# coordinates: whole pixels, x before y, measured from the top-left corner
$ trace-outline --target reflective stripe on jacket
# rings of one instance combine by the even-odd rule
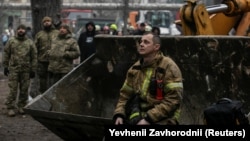
[[[120,97],[118,101],[117,106],[114,112],[114,115],[125,115],[125,111],[124,107],[131,94],[139,94],[142,100],[141,107],[144,111],[152,120],[155,123],[166,120],[167,123],[171,119],[178,120],[180,111],[180,106],[182,99],[183,84],[182,83],[182,76],[181,72],[179,68],[174,61],[170,58],[165,56],[160,52],[155,58],[151,64],[146,66],[142,66],[142,62],[138,61],[129,69],[123,86],[120,91]],[[155,95],[150,94],[149,86],[151,78],[156,76],[156,79],[162,79],[164,85],[163,89],[164,95],[163,99],[160,100],[156,99]],[[156,68],[161,68],[162,73],[156,73]]]

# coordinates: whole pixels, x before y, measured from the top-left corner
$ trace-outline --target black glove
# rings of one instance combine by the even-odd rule
[[[140,103],[141,99],[140,101],[140,96],[137,94],[133,94],[129,99],[126,104],[125,107],[126,118],[126,122],[131,125],[135,125],[142,119],[141,112]]]
[[[4,68],[4,75],[7,76],[9,75],[9,71],[8,68]]]
[[[35,72],[34,71],[30,71],[30,78],[34,78],[35,76]]]

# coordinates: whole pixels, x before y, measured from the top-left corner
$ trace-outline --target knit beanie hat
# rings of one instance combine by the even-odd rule
[[[26,31],[26,26],[24,24],[20,24],[17,28],[17,30],[21,29],[25,29]]]
[[[47,16],[46,16],[42,19],[42,23],[44,23],[46,21],[52,21],[52,18]]]

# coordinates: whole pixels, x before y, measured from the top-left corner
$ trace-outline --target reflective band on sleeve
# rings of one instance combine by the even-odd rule
[[[129,119],[132,119],[138,116],[139,116],[139,114],[141,113],[137,112],[132,114],[129,116]]]
[[[165,92],[172,89],[177,88],[183,88],[183,83],[181,82],[177,82],[179,83],[169,83],[165,85]]]
[[[133,88],[129,86],[125,83],[124,84],[121,89],[123,91],[125,91],[129,93],[133,93]]]
[[[176,110],[176,112],[174,114],[174,118],[178,120],[180,116],[180,109]]]

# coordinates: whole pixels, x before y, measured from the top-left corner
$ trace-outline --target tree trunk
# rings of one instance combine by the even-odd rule
[[[42,29],[42,24],[41,24],[43,16],[48,16],[52,17],[53,21],[53,24],[57,24],[60,20],[60,13],[62,5],[62,0],[31,0],[30,4],[31,2],[32,17],[33,31],[34,35]]]

